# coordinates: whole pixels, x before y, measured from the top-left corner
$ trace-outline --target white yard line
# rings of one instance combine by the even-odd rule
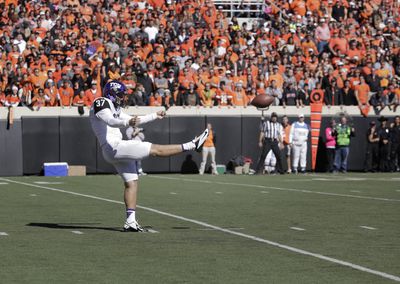
[[[0,185],[8,185],[10,183],[4,182],[0,182]]]
[[[172,192],[169,193],[172,195],[176,195],[178,193]]]
[[[54,182],[40,181],[36,181],[33,183],[37,184],[48,185],[60,184],[63,184],[63,182]]]
[[[222,232],[258,242],[263,243],[289,251],[299,254],[308,256],[327,261],[333,263],[378,276],[400,282],[400,277],[398,276],[383,272],[359,265],[349,262],[326,256],[290,246],[251,235],[238,232],[196,220],[173,214],[148,207],[142,206],[136,206],[139,208],[161,215],[198,225],[206,228],[210,228]],[[112,203],[121,204],[125,204],[120,201],[85,194],[44,186],[2,178],[0,180],[6,181],[31,187],[40,188],[56,192],[68,194]]]
[[[0,236],[8,236],[8,233],[4,232],[0,232]]]
[[[270,192],[267,191],[261,191],[260,193],[266,194]]]
[[[359,227],[364,229],[371,230],[376,230],[378,229],[373,227],[367,226],[361,226]]]
[[[31,197],[36,197],[38,195],[34,194],[30,194]]]
[[[148,229],[146,230],[150,233],[158,233],[160,232],[153,229]]]
[[[80,235],[85,233],[82,233],[84,232],[79,231],[71,231],[72,233]]]
[[[287,188],[267,186],[250,184],[246,184],[229,182],[214,182],[210,181],[211,183],[225,185],[229,185],[243,187],[253,187],[258,188],[273,189],[283,191],[299,192],[300,193],[314,194],[331,196],[340,197],[347,197],[352,198],[372,200],[383,201],[396,202],[400,202],[400,199],[395,199],[375,197],[363,196],[347,194],[334,193],[330,192],[324,192],[308,190],[301,189]],[[190,182],[196,182],[200,181],[196,179],[180,178],[169,177],[157,176],[153,175],[148,177],[154,178],[174,180],[178,180]],[[203,180],[199,182],[204,182]]]
[[[205,231],[216,231],[216,229],[210,228],[201,228],[196,230]],[[228,227],[224,229],[233,230],[244,230],[244,228],[238,227],[240,228],[232,227]]]
[[[290,229],[298,231],[305,231],[305,229],[298,227],[290,227]]]
[[[223,192],[215,192],[215,194],[223,194]]]

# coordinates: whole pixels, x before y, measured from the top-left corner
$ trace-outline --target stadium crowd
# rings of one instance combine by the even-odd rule
[[[378,111],[386,107],[395,111],[400,102],[400,47],[399,5],[392,0],[323,0],[265,1],[259,21],[239,23],[235,15],[230,17],[210,0],[152,0],[143,2],[120,0],[74,0],[32,1],[0,0],[0,106],[25,106],[39,108],[43,106],[89,106],[95,97],[100,96],[102,87],[108,80],[117,79],[125,83],[129,90],[129,105],[172,106],[246,106],[257,95],[265,93],[275,97],[275,105],[303,107],[308,104],[311,92],[323,92],[325,105],[359,105],[362,114],[367,115],[371,105]]]

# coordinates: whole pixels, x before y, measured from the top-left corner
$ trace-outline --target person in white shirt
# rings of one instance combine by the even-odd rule
[[[150,43],[154,42],[159,31],[157,27],[154,25],[152,20],[149,20],[148,26],[144,29],[144,32],[148,35]]]
[[[27,43],[26,42],[23,38],[22,34],[18,34],[16,38],[13,43],[18,46],[18,48],[21,55],[24,51],[25,51]]]
[[[113,165],[123,180],[125,185],[124,198],[127,217],[124,226],[124,231],[139,232],[145,231],[137,222],[135,213],[137,200],[138,180],[138,173],[136,161],[147,157],[151,155],[154,156],[166,157],[181,153],[181,152],[194,150],[199,151],[206,140],[208,136],[208,129],[191,141],[183,144],[167,145],[160,145],[142,141],[134,140],[123,140],[120,128],[125,128],[129,126],[136,127],[142,124],[158,119],[162,119],[166,116],[166,112],[162,111],[142,116],[131,116],[123,112],[122,108],[127,100],[127,88],[122,82],[116,81],[110,81],[105,86],[103,90],[103,97],[95,98],[89,114],[91,125],[101,147],[105,160]]]
[[[299,162],[300,160],[300,172],[304,174],[306,170],[307,152],[307,144],[310,128],[304,121],[304,115],[300,113],[298,121],[292,124],[289,138],[289,142],[292,148],[292,154],[293,158],[292,165],[292,172],[297,174],[298,170]]]
[[[221,44],[223,44],[222,40],[218,40],[218,45],[215,50],[216,55],[221,58],[222,57],[226,54],[226,48]]]

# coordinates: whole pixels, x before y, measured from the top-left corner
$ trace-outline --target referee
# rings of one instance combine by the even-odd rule
[[[256,174],[262,174],[264,167],[265,159],[269,151],[272,150],[276,158],[277,164],[277,170],[280,174],[284,174],[282,166],[281,155],[279,144],[283,142],[282,133],[283,129],[281,124],[277,121],[279,116],[274,112],[273,112],[269,121],[264,121],[261,126],[261,129],[259,139],[259,147],[262,148],[261,155],[256,170]]]

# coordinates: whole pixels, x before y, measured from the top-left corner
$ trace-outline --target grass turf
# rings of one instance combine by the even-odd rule
[[[119,232],[124,218],[124,205],[29,186],[0,180],[0,232],[6,232],[9,236],[0,236],[2,263],[0,274],[1,283],[123,283],[319,283],[391,283],[391,280],[312,257],[303,255],[234,235],[141,209],[137,213],[140,223],[160,232],[140,234]],[[350,174],[346,175],[266,176],[208,176],[152,175],[140,180],[139,204],[148,207],[283,244],[399,276],[400,268],[400,227],[398,221],[400,210],[399,174]],[[35,184],[119,201],[122,200],[121,180],[116,176],[97,176],[58,178],[31,177],[9,178],[11,180],[31,184],[38,182],[52,182],[58,184]],[[306,230],[297,232],[289,227],[298,227]],[[360,196],[385,199],[359,199]],[[367,230],[359,226],[373,227],[377,230]],[[326,195],[322,193],[336,193],[340,195]],[[82,231],[81,236],[71,231]]]

